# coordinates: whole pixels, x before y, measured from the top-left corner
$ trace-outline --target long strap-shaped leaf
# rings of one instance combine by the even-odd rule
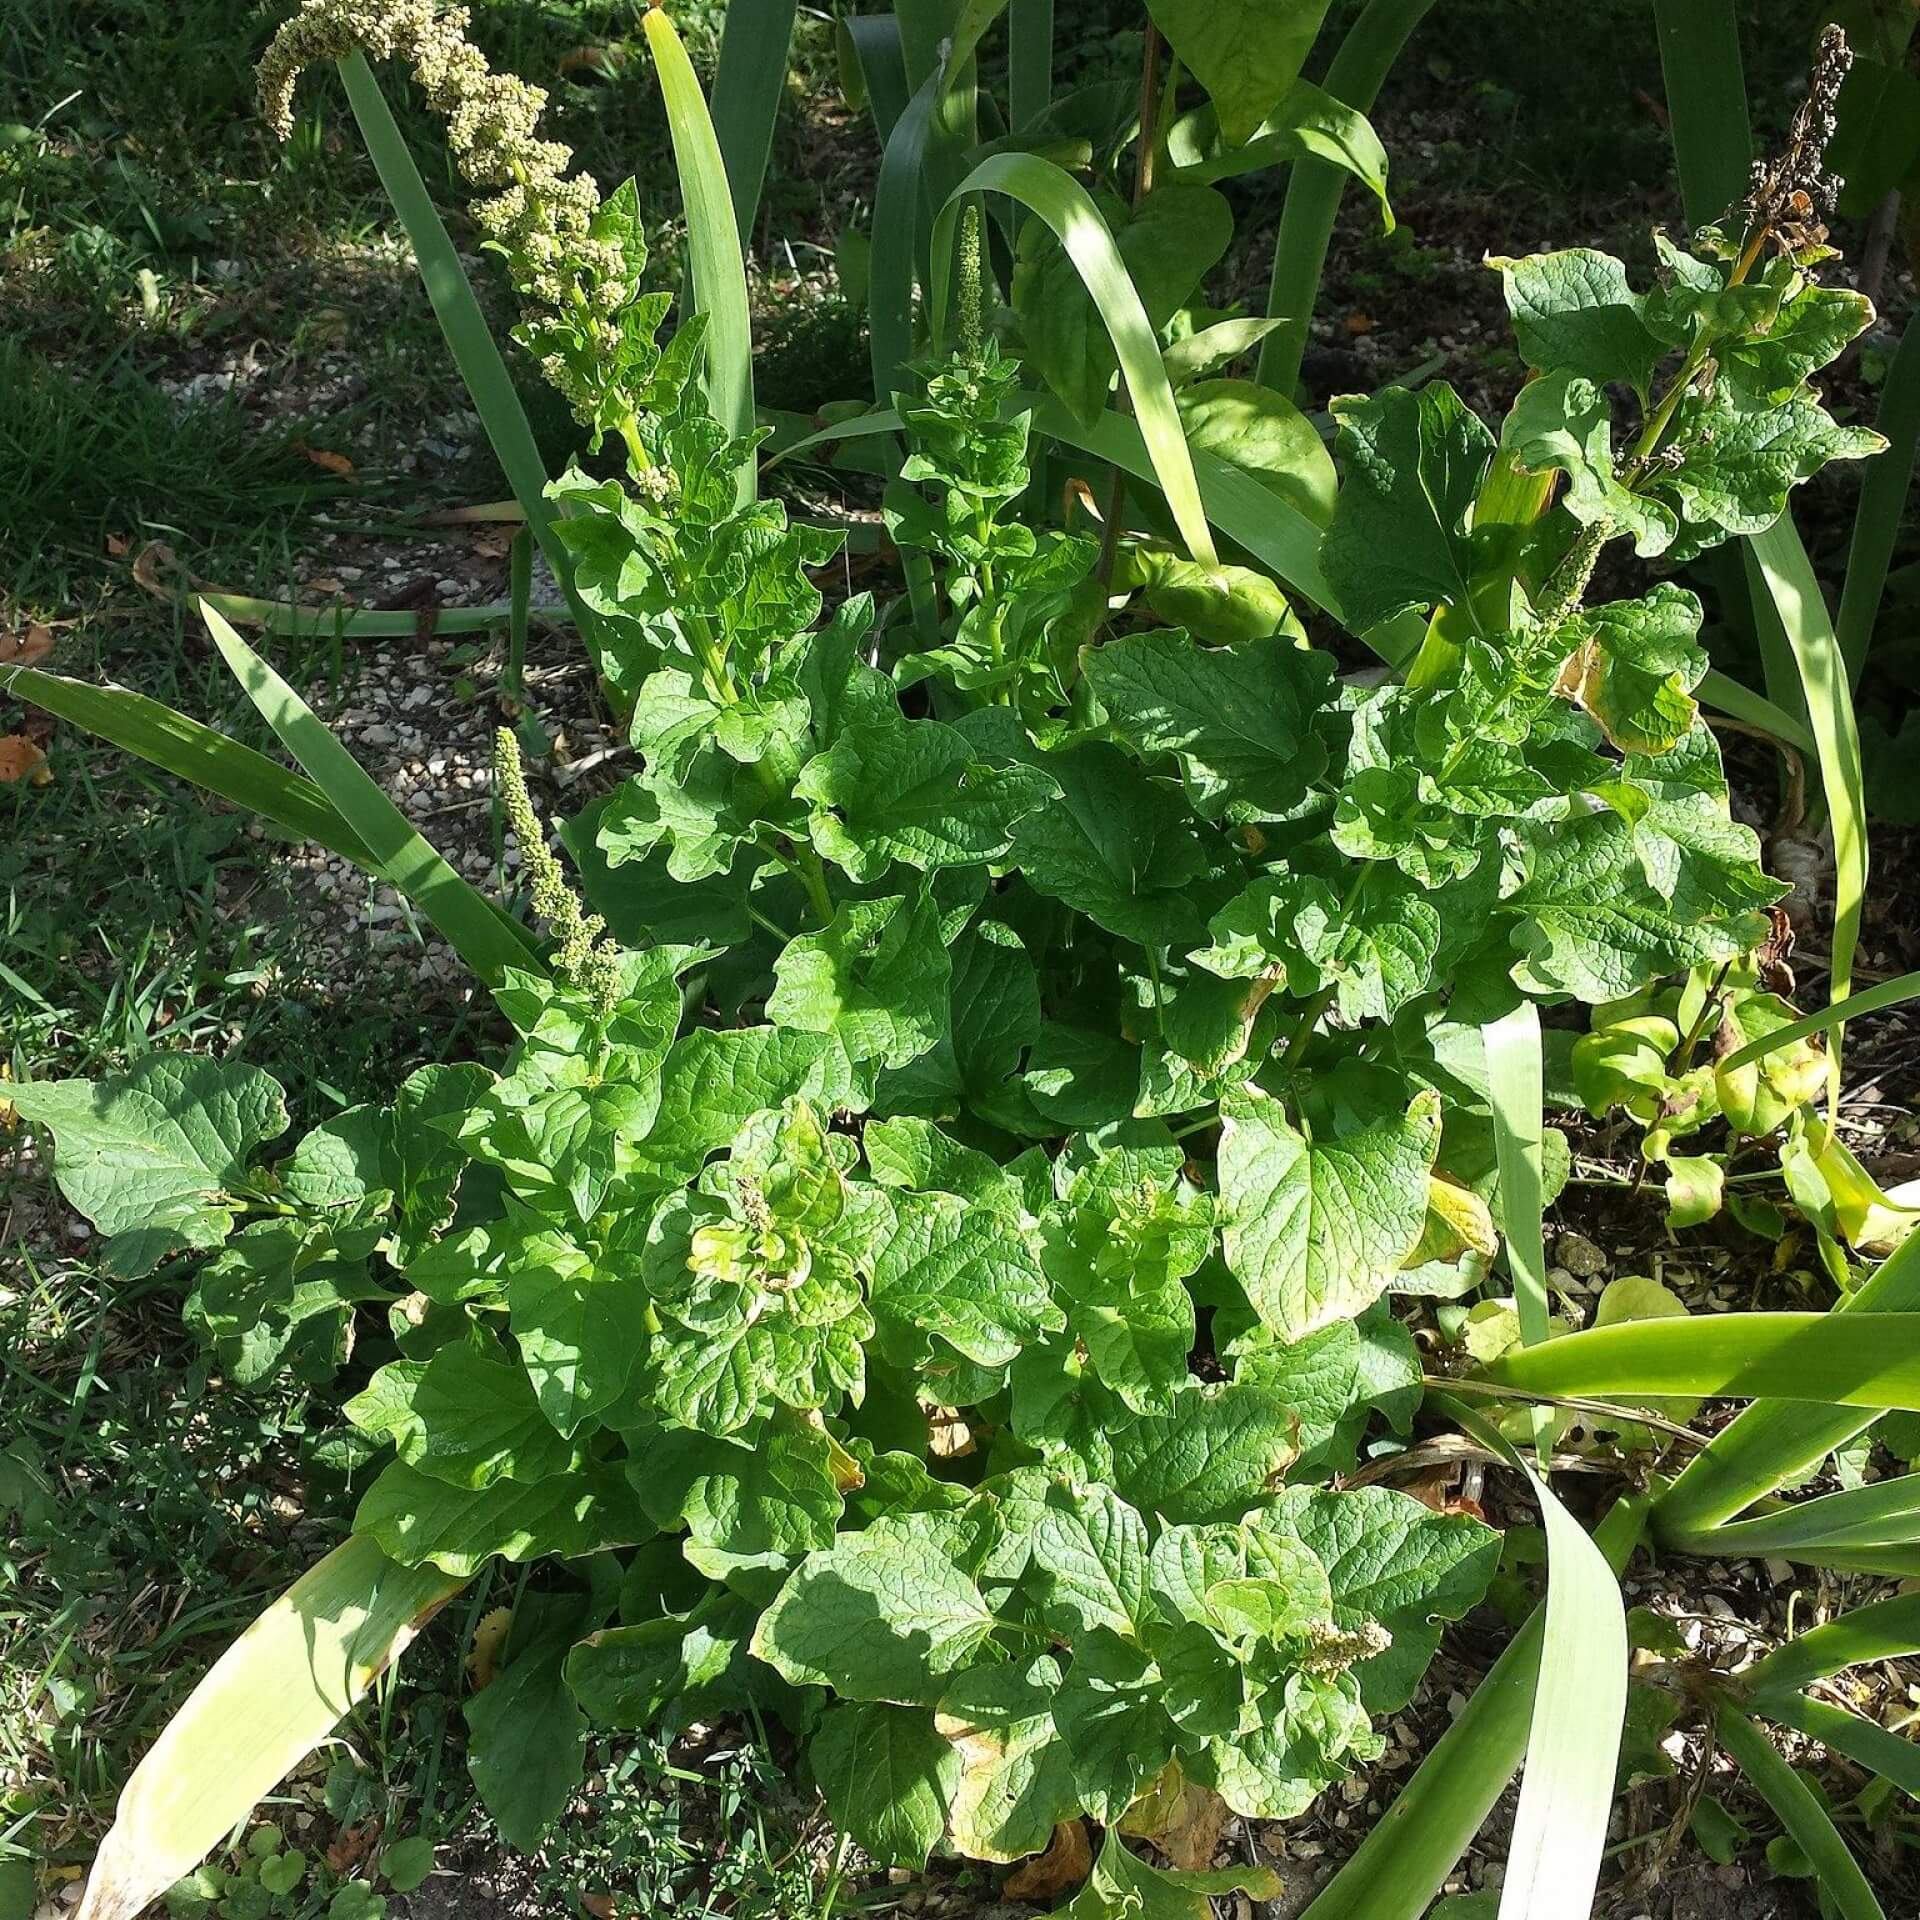
[[[1032,153],[1001,153],[985,158],[953,191],[937,220],[934,241],[933,332],[936,343],[942,339],[949,291],[946,284],[950,239],[966,194],[995,190],[1021,202],[1053,231],[1078,272],[1110,335],[1157,480],[1191,556],[1207,566],[1218,562],[1187,443],[1155,331],[1104,218],[1084,187],[1056,164]]]
[[[488,631],[506,626],[511,611],[506,603],[438,609],[426,614],[408,610],[365,609],[348,606],[311,607],[248,596],[207,591],[196,596],[234,621],[257,623],[270,633],[289,636],[332,636],[347,638],[395,638],[419,636],[424,623],[434,635],[457,635]]]
[[[321,845],[364,868],[374,867],[373,855],[338,810],[316,786],[245,745],[137,692],[113,685],[100,686],[23,667],[0,668],[0,691],[11,693],[164,770],[262,817],[301,839]]]
[[[1835,904],[1830,946],[1830,1002],[1842,1002],[1851,991],[1852,969],[1860,934],[1868,872],[1865,786],[1856,718],[1845,664],[1811,562],[1788,514],[1750,541],[1748,550],[1771,595],[1771,611],[1784,631],[1799,671],[1814,735],[1835,850]],[[1829,1050],[1829,1106],[1837,1113],[1840,1091],[1842,1028],[1833,1027]]]
[[[1766,1704],[1775,1694],[1792,1694],[1853,1665],[1907,1657],[1920,1652],[1920,1594],[1905,1594],[1868,1604],[1811,1629],[1773,1651],[1739,1677],[1752,1699]]]
[[[1013,130],[1017,133],[1026,128],[1050,104],[1053,87],[1054,28],[1054,0],[1011,0],[1009,44],[1009,111]]]
[[[1920,1313],[1857,1315],[1836,1313],[1764,1312],[1716,1314],[1598,1326],[1534,1347],[1511,1351],[1486,1370],[1495,1383],[1543,1394],[1580,1396],[1657,1395],[1748,1398],[1775,1397],[1849,1406],[1920,1410]]]
[[[1776,1814],[1789,1835],[1800,1846],[1843,1920],[1885,1920],[1885,1913],[1821,1802],[1740,1707],[1726,1702],[1715,1716],[1720,1743]]]
[[[1302,1914],[1300,1920],[1420,1920],[1496,1804],[1526,1752],[1534,1710],[1545,1627],[1544,1606],[1531,1615],[1409,1781],[1342,1868]],[[1598,1526],[1592,1540],[1614,1575],[1625,1567],[1644,1531],[1645,1502],[1637,1497],[1616,1503]]]
[[[1531,1346],[1549,1338],[1549,1319],[1543,1227],[1542,1153],[1544,1081],[1541,1034],[1537,1008],[1524,999],[1515,1009],[1482,1027],[1506,1253],[1523,1343]],[[1545,1410],[1536,1415],[1535,1432],[1544,1465],[1548,1442]]]
[[[1802,1549],[1837,1546],[1857,1548],[1912,1544],[1920,1539],[1920,1473],[1911,1473],[1803,1501],[1694,1534],[1668,1534],[1667,1544],[1679,1550],[1754,1558],[1772,1554],[1798,1558]]]
[[[1920,971],[1905,974],[1863,990],[1799,1020],[1772,1031],[1716,1062],[1717,1071],[1734,1071],[1796,1041],[1827,1030],[1842,1021],[1875,1013],[1920,997]]]
[[[1809,757],[1818,755],[1818,744],[1802,719],[1718,669],[1709,669],[1695,690],[1702,704],[1767,733]]]
[[[1870,1426],[1877,1415],[1846,1406],[1783,1398],[1755,1401],[1693,1458],[1656,1501],[1652,1517],[1654,1530],[1663,1543],[1675,1535],[1703,1530],[1732,1518],[1760,1498],[1807,1475],[1832,1450]],[[1833,1312],[1840,1320],[1920,1311],[1920,1235],[1901,1245],[1864,1283],[1839,1301]]]
[[[898,19],[891,14],[842,15],[836,23],[836,55],[843,95],[855,112],[865,107],[871,114],[882,151],[910,97]]]
[[[538,968],[541,964],[526,936],[427,842],[285,680],[260,657],[216,610],[203,606],[203,617],[224,658],[261,714],[364,845],[374,869],[429,918],[481,980],[495,984],[507,968]]]
[[[163,1730],[128,1781],[89,1878],[77,1920],[130,1920],[195,1865],[302,1759],[317,1746],[462,1583],[427,1565],[408,1569],[389,1561],[369,1537],[355,1536],[324,1558],[267,1608],[224,1653]]]
[[[1606,1837],[1627,1695],[1628,1636],[1618,1576],[1604,1553],[1552,1492],[1549,1484],[1491,1426],[1471,1410],[1437,1395],[1436,1400],[1468,1433],[1526,1474],[1541,1508],[1548,1545],[1548,1582],[1540,1663],[1528,1731],[1526,1761],[1499,1909],[1500,1920],[1589,1920]]]
[[[731,436],[749,436],[754,426],[751,332],[742,248],[727,171],[699,81],[671,19],[661,6],[650,4],[643,17],[644,30],[659,74],[686,220],[695,306],[706,318],[704,384],[714,416]],[[741,464],[735,480],[740,503],[751,502],[756,490],[756,466],[751,454]]]
[[[521,506],[582,633],[591,638],[596,621],[574,591],[571,555],[551,531],[556,512],[545,491],[548,477],[523,406],[460,261],[365,56],[357,50],[339,63],[349,101],[381,183],[407,232],[423,282],[452,357],[508,483]]]
[[[1671,134],[1687,223],[1694,228],[1712,222],[1747,192],[1752,140],[1738,28],[1733,7],[1724,0],[1654,0],[1655,27],[1668,101]]]
[[[1332,231],[1349,174],[1324,160],[1306,158],[1293,164],[1277,237],[1266,313],[1283,323],[1263,341],[1256,372],[1259,382],[1290,398],[1297,384]],[[1364,114],[1372,108],[1381,86],[1409,36],[1433,4],[1433,0],[1371,0],[1334,55],[1322,86],[1327,94]]]
[[[926,156],[935,132],[941,77],[937,70],[920,83],[888,134],[874,196],[873,234],[869,268],[869,344],[874,400],[883,404],[891,398],[903,369],[913,355],[913,319],[916,247],[919,235]]]
[[[1920,1743],[1890,1731],[1862,1715],[1801,1693],[1769,1698],[1760,1709],[1769,1718],[1809,1736],[1835,1752],[1840,1752],[1900,1787],[1906,1793],[1920,1799]]]
[[[1884,382],[1875,426],[1889,446],[1865,467],[1835,629],[1851,683],[1856,686],[1865,663],[1895,544],[1902,525],[1920,443],[1920,328],[1910,316]]]
[[[730,190],[735,226],[742,239],[751,231],[759,202],[781,98],[784,90],[797,0],[732,0],[727,11],[713,93],[712,122]]]

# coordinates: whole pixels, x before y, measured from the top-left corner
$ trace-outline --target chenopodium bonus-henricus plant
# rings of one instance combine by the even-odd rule
[[[1027,433],[1011,360],[972,323],[963,351],[916,368],[900,401],[908,444],[889,524],[931,563],[934,596],[917,615],[858,596],[826,618],[810,577],[836,540],[734,496],[732,444],[699,397],[696,328],[656,356],[644,302],[614,303],[641,385],[563,365],[554,377],[627,445],[626,477],[560,480],[581,594],[611,632],[640,771],[563,830],[622,946],[571,896],[507,749],[502,783],[556,947],[549,973],[511,973],[496,998],[518,1035],[502,1064],[426,1067],[388,1104],[335,1115],[275,1162],[280,1090],[255,1067],[154,1055],[118,1082],[17,1087],[15,1106],[55,1134],[58,1178],[124,1273],[221,1244],[189,1302],[233,1378],[378,1362],[347,1408],[369,1454],[391,1446],[354,1521],[393,1557],[465,1575],[553,1556],[579,1577],[528,1600],[507,1675],[469,1706],[474,1776],[507,1837],[531,1845],[580,1779],[580,1716],[632,1728],[751,1708],[798,1729],[833,1814],[876,1860],[917,1865],[940,1843],[991,1861],[1035,1852],[1074,1814],[1139,1825],[1184,1782],[1253,1817],[1288,1818],[1380,1742],[1372,1722],[1410,1700],[1443,1630],[1485,1590],[1498,1541],[1478,1520],[1341,1477],[1411,1429],[1423,1364],[1391,1297],[1460,1296],[1487,1278],[1499,1194],[1479,1029],[1519,1000],[1609,1002],[1753,948],[1779,891],[1729,812],[1717,744],[1697,710],[1700,604],[1677,584],[1587,605],[1603,544],[1681,557],[1771,522],[1796,481],[1873,440],[1830,419],[1806,382],[1865,323],[1865,303],[1814,281],[1808,241],[1761,212],[1674,245],[1652,290],[1586,250],[1499,263],[1532,380],[1495,437],[1443,383],[1336,403],[1344,478],[1322,563],[1356,631],[1419,613],[1426,636],[1403,679],[1344,680],[1289,613],[1249,630],[1187,582],[1197,633],[1139,618],[1125,541],[1100,586],[1091,543],[1026,523]],[[415,60],[455,114],[532,137],[525,99],[451,44],[454,17],[313,4],[276,45],[269,95],[298,60],[354,41]],[[601,286],[604,222],[637,247],[625,191],[553,229],[531,337]]]

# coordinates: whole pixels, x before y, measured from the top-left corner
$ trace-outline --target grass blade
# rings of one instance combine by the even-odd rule
[[[1530,1392],[1585,1397],[1655,1394],[1664,1396],[1798,1399],[1836,1405],[1920,1411],[1920,1313],[1856,1315],[1797,1312],[1740,1312],[1623,1323],[1586,1329],[1535,1347],[1513,1350],[1485,1370],[1491,1381]]]
[[[371,871],[377,867],[371,851],[319,788],[247,746],[144,695],[113,685],[99,686],[25,667],[0,668],[0,688],[154,765],[263,818],[301,840],[316,843]]]
[[[1784,1399],[1756,1401],[1720,1432],[1661,1494],[1652,1511],[1653,1526],[1660,1541],[1727,1521],[1759,1499],[1810,1472],[1834,1448],[1857,1436],[1878,1416],[1848,1408]],[[1900,1246],[1863,1284],[1837,1302],[1833,1315],[1844,1319],[1863,1314],[1906,1313],[1920,1308],[1920,1236]]]
[[[1277,237],[1266,314],[1282,323],[1262,344],[1256,375],[1260,382],[1291,398],[1296,388],[1334,223],[1349,175],[1323,159],[1297,161],[1290,176]],[[1434,0],[1372,0],[1344,38],[1321,85],[1336,100],[1364,114],[1370,111],[1389,70],[1416,26],[1432,6]]]
[[[1848,1848],[1819,1800],[1741,1708],[1729,1702],[1719,1707],[1715,1725],[1722,1746],[1775,1813],[1812,1865],[1823,1887],[1844,1920],[1885,1920],[1885,1915]]]
[[[714,416],[731,436],[750,435],[754,426],[751,332],[742,248],[726,167],[699,82],[676,29],[663,7],[651,6],[643,14],[643,26],[660,80],[686,219],[695,308],[707,318],[704,383]],[[737,496],[743,505],[755,497],[756,465],[750,453],[737,473]]]
[[[943,45],[955,35],[967,0],[894,0],[909,85],[916,88],[940,70],[943,64]]]
[[[1771,1712],[1771,1695],[1796,1693],[1815,1682],[1857,1664],[1907,1657],[1920,1652],[1920,1594],[1907,1594],[1868,1604],[1805,1632],[1768,1655],[1740,1677],[1749,1695]]]
[[[1750,538],[1748,549],[1768,588],[1773,609],[1791,647],[1801,679],[1814,734],[1835,849],[1835,902],[1831,942],[1830,999],[1837,1004],[1848,996],[1861,927],[1868,866],[1864,776],[1856,721],[1846,669],[1813,567],[1787,514],[1766,531]],[[1829,1107],[1836,1115],[1840,1094],[1842,1027],[1833,1026],[1829,1054]],[[1758,608],[1764,623],[1769,609]]]
[[[1003,153],[989,156],[954,189],[935,224],[932,330],[937,343],[942,336],[947,300],[946,269],[960,206],[968,192],[999,191],[1020,202],[1051,228],[1077,270],[1110,335],[1158,483],[1191,556],[1207,566],[1218,562],[1187,443],[1154,329],[1102,214],[1082,185],[1054,163],[1032,154]]]
[[[1302,1914],[1299,1920],[1420,1920],[1496,1804],[1526,1752],[1545,1626],[1545,1607],[1534,1611],[1403,1789],[1342,1868]],[[1630,1558],[1644,1530],[1644,1502],[1637,1497],[1616,1503],[1597,1527],[1592,1542],[1616,1576]]]
[[[357,50],[339,64],[349,101],[382,185],[406,229],[421,276],[447,345],[503,472],[536,537],[580,631],[592,642],[595,619],[574,592],[571,556],[551,530],[555,512],[545,493],[548,477],[523,406],[460,261],[365,56]]]
[[[1914,1797],[1920,1799],[1920,1744],[1890,1731],[1862,1715],[1803,1694],[1789,1694],[1770,1699],[1763,1709],[1767,1717],[1817,1740],[1831,1750],[1845,1755]]]
[[[224,1653],[163,1730],[126,1785],[89,1878],[77,1920],[130,1920],[209,1853],[330,1731],[462,1583],[429,1565],[406,1569],[388,1560],[369,1537],[353,1537],[320,1561],[267,1608]]]
[[[1009,107],[1012,130],[1017,133],[1029,126],[1050,104],[1053,90],[1054,0],[1011,0],[1009,19]]]
[[[1920,440],[1920,327],[1909,317],[1883,386],[1875,427],[1889,443],[1885,451],[1865,466],[1835,630],[1851,684],[1857,685],[1865,663],[1892,556],[1903,520]]]
[[[942,64],[950,74],[957,74],[965,62],[972,59],[984,37],[1008,6],[1010,0],[962,0],[943,54]]]
[[[242,686],[279,738],[364,843],[376,872],[399,891],[430,920],[480,978],[494,985],[505,968],[538,968],[541,964],[524,932],[459,874],[414,828],[291,687],[240,636],[216,610],[203,607],[203,615],[217,646]]]
[[[1731,1071],[1746,1065],[1783,1046],[1824,1031],[1845,1020],[1864,1016],[1904,1003],[1920,995],[1920,972],[1912,972],[1863,990],[1756,1040],[1717,1063],[1720,1069]]]
[[[729,189],[736,230],[742,238],[751,230],[759,203],[780,102],[784,92],[797,0],[732,0],[727,10],[713,92],[712,123]]]

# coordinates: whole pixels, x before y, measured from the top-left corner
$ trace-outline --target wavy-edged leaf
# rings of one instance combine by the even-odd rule
[[[966,194],[997,190],[1023,203],[1052,229],[1077,269],[1109,332],[1156,476],[1190,556],[1209,565],[1218,563],[1187,444],[1153,327],[1104,218],[1082,185],[1058,166],[1033,154],[1003,153],[987,157],[954,189],[935,224],[933,309],[936,340],[943,330],[948,296],[947,269],[951,234]]]

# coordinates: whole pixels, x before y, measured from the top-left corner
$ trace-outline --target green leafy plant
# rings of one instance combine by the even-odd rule
[[[1732,217],[1661,245],[1655,286],[1587,249],[1498,263],[1531,381],[1496,432],[1444,384],[1336,401],[1335,464],[1283,395],[1212,375],[1262,333],[1201,303],[1218,177],[1341,141],[1362,178],[1360,130],[1297,82],[1317,11],[1245,69],[1171,0],[1152,14],[1213,99],[1181,115],[1179,64],[1085,154],[1095,193],[1034,152],[953,149],[987,6],[936,60],[912,51],[880,193],[929,190],[926,333],[865,429],[900,439],[885,505],[906,591],[825,608],[812,578],[838,540],[754,494],[710,231],[695,248],[695,312],[661,345],[629,188],[527,226],[549,152],[498,229],[530,296],[529,338],[618,464],[553,481],[549,522],[640,767],[560,829],[571,881],[503,733],[498,786],[546,939],[536,942],[454,877],[212,608],[215,639],[312,780],[278,801],[428,906],[483,976],[515,1037],[498,1064],[433,1067],[277,1152],[285,1102],[260,1068],[165,1056],[116,1081],[11,1088],[122,1273],[204,1253],[188,1311],[234,1379],[357,1372],[349,1418],[391,1456],[363,1495],[350,1548],[415,1602],[372,1615],[354,1689],[437,1590],[506,1560],[568,1569],[516,1605],[509,1659],[467,1710],[471,1771],[503,1834],[530,1848],[580,1785],[587,1724],[671,1729],[731,1709],[788,1721],[837,1820],[878,1861],[1020,1858],[1084,1813],[1111,1829],[1078,1912],[1194,1907],[1220,1880],[1160,1874],[1117,1839],[1186,1787],[1251,1818],[1290,1818],[1360,1760],[1495,1571],[1491,1529],[1344,1475],[1409,1428],[1429,1382],[1393,1298],[1456,1300],[1483,1284],[1506,1229],[1520,1338],[1469,1385],[1528,1398],[1731,1392],[1785,1378],[1810,1340],[1830,1416],[1915,1386],[1860,1376],[1858,1324],[1750,1315],[1684,1347],[1658,1318],[1548,1340],[1538,1216],[1565,1173],[1564,1141],[1540,1127],[1540,1005],[1595,1007],[1584,1085],[1677,1139],[1708,1105],[1757,1135],[1811,1055],[1693,1066],[1709,1012],[1762,1040],[1793,1023],[1757,986],[1777,886],[1728,808],[1693,595],[1672,584],[1589,604],[1606,544],[1681,558],[1774,527],[1798,481],[1879,441],[1828,416],[1808,382],[1868,321],[1859,297],[1823,286],[1795,205],[1820,157],[1803,142]],[[1610,1771],[1566,1727],[1619,1722],[1622,1662],[1582,1688],[1580,1649],[1625,1640],[1612,1575],[1648,1521],[1624,1503],[1592,1542],[1537,1476],[1554,1568],[1544,1626],[1508,1655],[1542,1700],[1518,1884],[1544,1881],[1569,1806],[1574,1884],[1597,1873]],[[375,33],[336,0],[314,0],[269,62],[400,51],[506,154],[538,103],[473,66],[450,19],[413,11]],[[1032,508],[1038,423],[1162,493],[1087,537]],[[1413,1804],[1483,1814],[1526,1746],[1530,1688],[1462,1717],[1478,1762]],[[1012,239],[1011,321],[993,309],[990,229],[965,200],[992,187],[1032,210]],[[1392,1911],[1418,1912],[1465,1842],[1443,1821],[1402,1857]],[[1383,681],[1308,643],[1289,589],[1392,657]],[[666,49],[683,162],[711,173],[712,129]],[[1358,1911],[1379,1857],[1365,1851],[1315,1912]],[[265,777],[196,735],[175,736],[234,789]],[[1138,151],[1128,219],[1097,196],[1130,141]],[[1523,1474],[1500,1434],[1450,1399],[1435,1408]],[[1223,562],[1207,516],[1249,531]],[[1118,377],[1140,424],[1105,406]]]

